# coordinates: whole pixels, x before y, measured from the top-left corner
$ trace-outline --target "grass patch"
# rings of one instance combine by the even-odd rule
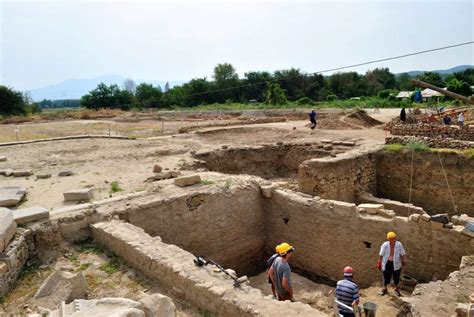
[[[119,268],[119,266],[117,262],[111,261],[112,262],[107,262],[100,265],[99,269],[104,272],[110,275],[111,275],[117,272]]]
[[[28,264],[23,266],[20,271],[18,276],[18,280],[21,280],[27,276],[31,274],[37,273],[40,269],[39,270],[40,265],[39,262],[34,262],[30,264]]]
[[[120,187],[118,182],[117,181],[113,181],[112,183],[111,181],[111,193],[114,193],[122,191],[121,187]]]
[[[206,180],[201,180],[200,184],[205,185],[211,185],[215,183],[214,181]]]
[[[76,272],[78,272],[86,270],[91,264],[92,263],[84,263],[80,265],[75,271]]]
[[[135,189],[135,192],[142,192],[146,190],[144,187],[140,187],[140,188]]]
[[[468,149],[463,151],[463,155],[470,159],[474,159],[474,149]]]
[[[86,238],[88,239],[74,243],[74,246],[75,250],[81,253],[92,254],[98,254],[103,252],[103,248],[93,243],[93,239],[91,238]]]
[[[431,150],[431,149],[428,145],[423,142],[419,141],[410,141],[406,146],[406,148],[412,150],[416,152],[430,152]]]
[[[395,143],[393,144],[389,144],[384,147],[385,150],[391,152],[398,152],[402,151],[405,147],[403,144]]]

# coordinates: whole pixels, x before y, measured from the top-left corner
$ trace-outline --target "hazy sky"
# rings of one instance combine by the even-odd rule
[[[158,80],[188,80],[196,77],[211,76],[213,68],[219,62],[233,63],[240,75],[249,70],[273,70],[294,67],[310,72],[473,40],[474,24],[473,1],[343,1],[234,1],[100,1],[54,1],[50,2],[1,0],[1,51],[0,82],[20,90],[31,89],[58,83],[66,79],[95,77],[107,74],[117,74],[137,79]],[[463,47],[354,69],[360,72],[379,66],[389,67],[393,71],[445,69],[462,64],[474,64],[474,44]]]

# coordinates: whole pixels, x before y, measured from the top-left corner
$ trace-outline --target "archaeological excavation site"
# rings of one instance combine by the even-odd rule
[[[0,315],[45,316],[338,316],[335,294],[336,282],[344,278],[343,269],[350,265],[354,271],[353,281],[360,287],[360,304],[373,303],[375,316],[467,316],[474,294],[474,124],[447,131],[449,138],[438,138],[425,125],[394,122],[399,110],[382,112],[375,115],[364,111],[320,110],[318,128],[312,131],[306,123],[307,111],[164,112],[156,116],[138,116],[127,122],[139,137],[127,137],[118,133],[65,136],[52,133],[57,125],[77,124],[73,121],[25,124],[25,128],[44,136],[32,141],[11,141],[0,144]],[[396,296],[391,285],[386,296],[378,296],[382,286],[382,273],[375,267],[388,232],[395,232],[406,251],[407,259],[401,274],[401,296]],[[290,260],[294,301],[278,301],[273,297],[268,279],[266,262],[281,242],[290,243],[295,249]],[[84,125],[104,122],[123,125],[127,117],[85,121]],[[145,130],[163,126],[163,135],[148,137]]]

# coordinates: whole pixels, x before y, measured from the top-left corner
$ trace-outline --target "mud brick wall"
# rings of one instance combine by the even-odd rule
[[[470,141],[474,141],[474,126],[464,126],[462,127],[454,125],[447,126],[445,125],[416,124],[398,124],[392,126],[390,130],[392,135],[409,135],[414,136],[435,137],[446,136],[454,139]]]
[[[429,214],[442,213],[454,214],[453,206],[437,153],[414,153],[414,166],[412,198],[412,203],[423,208]],[[377,154],[377,189],[376,196],[387,198],[404,202],[408,202],[410,185],[411,161],[412,152],[406,151],[395,153],[382,151]],[[474,159],[452,153],[440,153],[452,193],[459,212],[474,216]]]
[[[305,193],[319,196],[326,199],[335,199],[350,202],[356,201],[358,192],[365,192],[374,193],[376,188],[376,173],[375,169],[376,163],[374,155],[369,153],[362,153],[358,154],[343,154],[334,158],[327,158],[313,159],[305,161],[299,166],[298,179],[299,189]]]
[[[410,221],[405,217],[383,218],[377,215],[359,214],[355,204],[305,197],[295,192],[275,190],[270,199],[266,198],[263,205],[266,218],[267,251],[271,252],[275,245],[285,240],[297,248],[291,260],[291,265],[300,270],[308,272],[315,272],[332,280],[342,279],[342,269],[349,264],[355,268],[355,279],[363,288],[381,280],[381,273],[375,268],[381,244],[385,241],[386,233],[393,230],[398,233],[399,239],[405,246],[409,255],[409,264],[404,272],[423,281],[429,281],[435,276],[442,280],[459,267],[462,256],[474,253],[474,239],[460,233],[463,227],[457,226],[453,229],[444,229],[437,224],[422,220]]]
[[[219,191],[212,194],[208,191],[199,192],[141,204],[137,208],[128,211],[128,222],[142,228],[149,234],[153,236],[160,236],[164,242],[175,244],[196,255],[202,255],[227,267],[231,267],[241,274],[251,274],[258,273],[263,270],[262,255],[264,245],[263,222],[261,208],[260,188],[256,185],[250,185],[246,187],[233,188],[229,193]]]

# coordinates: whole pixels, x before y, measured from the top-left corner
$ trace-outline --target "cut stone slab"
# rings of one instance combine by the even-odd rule
[[[165,179],[175,178],[179,176],[181,173],[177,171],[169,171],[167,172],[163,172],[157,173],[153,176],[149,177],[144,181],[148,182],[157,181]]]
[[[32,207],[28,208],[20,209],[13,211],[13,217],[15,221],[18,225],[43,219],[49,218],[49,212],[46,208],[40,207]]]
[[[61,177],[65,177],[74,175],[74,172],[70,170],[65,170],[67,171],[62,171],[58,173],[58,176]]]
[[[379,212],[384,210],[384,205],[382,204],[375,204],[366,203],[358,205],[359,208],[363,208],[368,214],[378,214]]]
[[[64,301],[68,303],[76,299],[84,298],[87,292],[87,281],[82,272],[74,273],[58,270],[57,270],[48,277],[40,287],[34,296],[35,304],[44,308],[53,309]]]
[[[48,173],[46,174],[37,174],[36,177],[38,179],[44,179],[51,178],[52,175]]]
[[[3,187],[1,188],[0,189],[0,207],[13,207],[19,204],[24,197],[26,193],[26,189],[21,187]]]
[[[156,164],[153,166],[153,173],[160,173],[162,171],[162,167],[160,165]]]
[[[161,294],[155,294],[149,295],[144,293],[138,301],[143,305],[143,309],[146,316],[174,317],[176,317],[176,309],[174,303],[171,298],[168,297]]]
[[[33,172],[30,170],[14,170],[13,172],[13,176],[16,177],[25,177],[33,175]]]
[[[64,199],[66,201],[87,201],[91,200],[93,196],[92,192],[92,188],[86,188],[84,189],[77,189],[68,191],[63,193]]]
[[[355,142],[351,141],[343,141],[342,140],[341,145],[348,146],[355,146],[356,144]]]
[[[47,310],[49,316],[85,317],[89,317],[93,316],[100,317],[104,316],[111,317],[161,317],[161,315],[146,315],[142,307],[142,303],[125,298],[103,298],[99,299],[90,299],[92,300],[77,299],[68,304],[61,304],[61,307],[55,310]]]
[[[0,162],[6,162],[7,161],[7,157],[5,156],[0,156]]]
[[[8,244],[15,234],[16,230],[16,224],[14,220],[13,219],[13,214],[11,210],[7,208],[0,208],[0,252],[3,252]]]
[[[421,216],[419,215],[421,214],[413,214],[409,216],[409,220],[414,222],[418,222],[419,221]]]
[[[320,143],[330,143],[333,141],[328,139],[324,139],[320,141],[322,142]]]
[[[183,187],[186,186],[190,186],[201,182],[201,179],[199,175],[192,175],[188,176],[185,176],[177,178],[174,180],[174,184],[177,186]]]
[[[384,209],[380,210],[379,208],[378,213],[378,214],[386,218],[394,218],[396,215],[395,211],[391,210],[386,210]]]

